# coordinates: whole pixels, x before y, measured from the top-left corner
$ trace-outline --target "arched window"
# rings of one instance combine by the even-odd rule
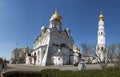
[[[100,35],[101,35],[100,31],[99,34]]]
[[[99,47],[96,49],[99,50]]]
[[[102,52],[103,51],[103,47],[101,47]]]
[[[36,56],[36,52],[35,51],[34,56]]]
[[[103,35],[102,31],[101,34],[102,35]]]
[[[40,51],[38,49],[38,55],[40,55]]]
[[[38,55],[37,53],[39,59],[40,55],[40,51],[38,49]]]

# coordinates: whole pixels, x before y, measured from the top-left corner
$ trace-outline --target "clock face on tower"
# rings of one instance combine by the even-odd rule
[[[103,21],[99,21],[99,25],[101,26],[105,24],[104,23]]]

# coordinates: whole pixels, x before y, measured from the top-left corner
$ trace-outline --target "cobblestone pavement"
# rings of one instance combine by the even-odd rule
[[[41,71],[43,69],[54,69],[67,70],[77,71],[78,69],[79,68],[72,65],[56,66],[52,66],[54,65],[44,67],[32,65],[22,64],[8,64],[6,71],[6,72],[11,71]],[[87,64],[87,69],[101,69],[100,65],[98,64]],[[109,64],[108,67],[113,67],[114,65],[113,64]]]

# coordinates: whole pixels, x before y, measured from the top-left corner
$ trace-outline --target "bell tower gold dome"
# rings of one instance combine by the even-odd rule
[[[60,22],[61,24],[62,22],[62,17],[58,14],[57,10],[54,11],[56,12],[52,15],[50,20],[56,20]]]
[[[98,20],[103,20],[104,22],[104,17],[102,13],[103,12],[101,12],[98,18]]]

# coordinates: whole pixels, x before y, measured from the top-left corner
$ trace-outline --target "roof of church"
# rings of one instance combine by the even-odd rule
[[[15,52],[17,52],[15,51],[20,52],[24,50],[24,48],[23,48],[16,48],[12,51]],[[34,50],[32,49],[28,49],[32,52]]]
[[[25,48],[16,48],[12,51],[20,51],[24,49]]]

